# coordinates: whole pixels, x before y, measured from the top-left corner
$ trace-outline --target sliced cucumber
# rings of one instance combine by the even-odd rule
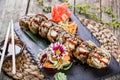
[[[63,70],[67,70],[71,68],[69,67],[71,67],[73,63],[71,61],[70,63],[64,66],[63,65]]]

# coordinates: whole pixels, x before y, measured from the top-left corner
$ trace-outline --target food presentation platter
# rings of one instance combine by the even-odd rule
[[[93,68],[87,65],[88,64],[83,64],[79,61],[80,62],[74,62],[72,66],[69,70],[65,71],[61,71],[64,72],[67,76],[68,80],[101,80],[105,78],[109,77],[118,73],[120,73],[120,66],[118,62],[117,62],[113,56],[112,55],[111,61],[108,67],[107,67],[103,69],[99,69]],[[14,25],[14,29],[16,33],[21,40],[26,46],[27,50],[32,54],[33,58],[33,59],[37,61],[37,57],[39,52],[40,52],[40,49],[44,49],[50,45],[50,42],[46,39],[39,37],[38,40],[40,41],[36,42],[35,42],[23,31],[22,30],[19,25],[19,23],[15,23]],[[81,37],[84,41],[89,40],[90,40],[96,44],[98,46],[100,46],[100,43],[92,34],[80,21],[73,13],[71,16],[71,21],[76,22],[78,26],[77,33],[76,35]],[[56,72],[58,72],[58,71],[50,69],[46,69],[42,68],[41,70],[47,79],[52,80],[53,80],[53,77]],[[47,14],[46,16],[50,19],[51,19],[51,14]],[[37,37],[39,36],[37,35],[36,35],[32,34]]]

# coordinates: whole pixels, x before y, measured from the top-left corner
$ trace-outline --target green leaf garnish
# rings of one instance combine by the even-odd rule
[[[50,42],[46,39],[39,37],[39,35],[34,34],[30,31],[25,31],[25,32],[33,41],[39,45],[44,49],[50,45]]]

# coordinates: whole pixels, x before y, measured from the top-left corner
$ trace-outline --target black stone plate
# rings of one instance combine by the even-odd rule
[[[67,76],[68,80],[104,80],[104,79],[116,74],[120,73],[120,64],[116,61],[114,57],[112,55],[112,58],[110,64],[107,68],[101,69],[96,69],[91,67],[86,64],[82,64],[81,62],[77,63],[74,63],[70,69],[66,71],[61,71],[64,72]],[[40,41],[40,43],[35,43],[37,42],[31,41],[33,40],[29,38],[28,35],[23,32],[20,28],[19,24],[17,23],[15,23],[14,27],[15,31],[19,37],[23,42],[26,46],[28,50],[32,55],[35,61],[37,58],[37,54],[39,53],[39,49],[44,49],[50,44],[48,40],[42,38],[37,35],[35,36],[39,37]],[[96,45],[100,46],[100,43],[99,42],[92,34],[84,25],[82,25],[78,18],[74,15],[72,13],[71,20],[75,22],[76,22],[78,26],[77,35],[81,37],[81,39],[82,37],[84,41],[89,40],[93,41]],[[48,80],[53,80],[53,78],[54,74],[58,71],[55,70],[45,69],[43,67],[42,71],[46,78],[48,78]],[[46,15],[50,18],[50,14]]]

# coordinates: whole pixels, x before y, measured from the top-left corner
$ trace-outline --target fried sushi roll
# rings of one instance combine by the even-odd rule
[[[40,26],[42,22],[47,20],[47,17],[41,14],[38,14],[36,15],[31,19],[29,27],[30,31],[34,34],[37,34],[39,31],[39,29],[38,29]]]
[[[50,28],[51,27],[55,25],[56,24],[57,26],[57,24],[50,20],[46,21],[43,21],[40,26],[39,29],[39,35],[42,37],[47,38],[47,34]]]
[[[77,46],[77,47],[74,53],[73,54],[75,57],[83,63],[86,63],[87,61],[88,55],[90,52],[85,46],[81,45]]]
[[[44,15],[42,14],[36,14],[34,18],[34,19],[38,21],[40,25],[42,22],[43,21],[45,21],[49,19]]]
[[[74,53],[73,53],[75,57],[81,61],[82,63],[86,63],[87,61],[88,56],[90,53],[96,46],[92,41],[85,41],[83,42],[78,46],[77,47]],[[80,40],[81,40],[81,39],[80,38]]]
[[[89,41],[91,40],[87,41],[82,42],[81,46],[82,45],[88,49],[90,51],[95,50],[93,49],[97,48],[97,45],[91,41]]]
[[[76,46],[80,45],[83,41],[80,37],[76,37],[72,34],[70,34],[70,37],[65,40],[64,45],[64,47],[65,45],[69,53],[70,52],[71,52],[75,50],[76,48]]]
[[[32,17],[33,16],[25,16],[19,19],[19,24],[21,28],[21,29],[25,30],[29,30],[29,27],[30,21]]]
[[[49,30],[47,36],[48,40],[53,43],[57,41],[58,37],[64,30],[62,27],[56,26],[52,26]]]
[[[61,34],[60,33],[56,40],[58,42],[62,44],[63,44],[63,43],[65,40],[65,38],[63,37],[66,33],[66,31],[62,31]]]
[[[29,27],[30,31],[34,34],[36,34],[40,31],[38,29],[40,25],[38,21],[34,19],[32,19],[32,21],[30,23]]]
[[[99,69],[107,67],[109,64],[111,59],[111,55],[110,54],[106,49],[102,48],[98,48],[100,47],[96,48],[95,49],[95,50],[88,55],[87,64],[88,62],[89,66],[94,67]]]
[[[61,32],[61,35],[60,33],[57,39],[58,42],[64,44],[68,38],[70,38],[74,39],[75,37],[76,36],[72,34],[67,32],[65,30]]]
[[[77,41],[77,45],[80,45],[83,41],[83,39],[78,36],[76,36],[75,39]]]
[[[71,51],[75,50],[77,43],[77,41],[73,38],[68,38],[64,44],[64,45],[66,48],[68,52],[73,52]]]

